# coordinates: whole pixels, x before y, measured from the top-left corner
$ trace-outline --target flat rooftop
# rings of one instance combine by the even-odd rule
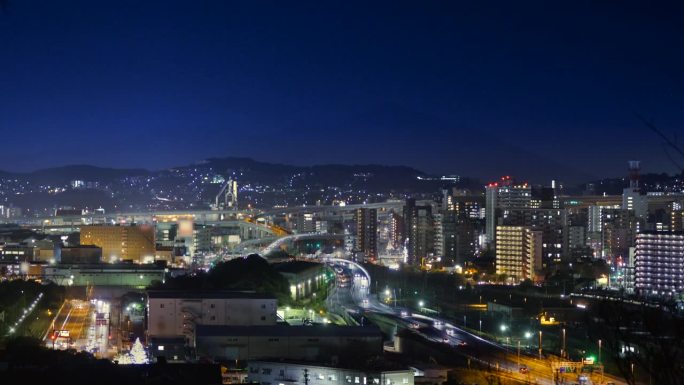
[[[292,360],[286,359],[268,359],[250,360],[250,364],[257,364],[261,363],[270,364],[281,364],[302,366],[309,367],[321,367],[373,372],[403,372],[412,371],[409,367],[397,362],[392,361],[384,358],[377,357],[367,362],[346,362],[335,365],[318,361]]]
[[[86,264],[66,264],[58,263],[60,264],[46,266],[50,268],[66,270],[80,270],[82,271],[87,270],[91,271],[95,270],[100,271],[127,271],[136,272],[140,271],[163,272],[165,267],[160,267],[153,264],[142,264],[122,263],[112,264],[108,263]]]
[[[381,332],[379,328],[375,326],[348,326],[326,325],[301,326],[279,325],[257,326],[237,326],[215,325],[196,325],[196,336],[201,337],[242,336],[248,337],[252,336],[257,337],[261,336],[268,337],[357,337],[375,337],[382,338]]]
[[[308,270],[321,269],[324,265],[320,263],[304,261],[291,261],[287,262],[277,263],[273,264],[274,269],[281,273],[288,273],[295,274],[303,272]]]
[[[275,300],[276,297],[267,293],[259,293],[252,291],[243,291],[207,290],[149,290],[147,293],[149,298],[182,299],[271,299]]]

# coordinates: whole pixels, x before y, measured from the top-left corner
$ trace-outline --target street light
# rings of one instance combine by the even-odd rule
[[[599,352],[598,350],[598,364],[601,365],[601,353],[602,341],[600,338],[598,341]],[[601,368],[601,378],[600,382],[602,385],[603,381],[603,378],[604,372],[603,368]]]
[[[565,357],[567,355],[566,352],[566,330],[564,327],[562,330],[562,344],[561,357]]]
[[[539,359],[543,358],[542,357],[542,332],[540,329],[539,334],[539,345],[538,349],[539,353]]]

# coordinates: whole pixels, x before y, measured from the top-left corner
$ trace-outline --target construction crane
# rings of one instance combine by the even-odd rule
[[[238,191],[237,182],[231,178],[224,184],[215,198],[215,202],[213,206],[213,210],[223,210],[228,208],[232,208],[233,210],[237,210],[237,203]]]

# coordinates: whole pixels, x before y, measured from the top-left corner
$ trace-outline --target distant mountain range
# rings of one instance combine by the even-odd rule
[[[66,184],[73,180],[78,180],[99,181],[106,182],[128,176],[137,176],[148,175],[152,172],[144,169],[121,169],[101,167],[86,165],[68,165],[59,167],[40,169],[35,171],[22,173],[4,171],[0,170],[0,178],[21,178],[35,183],[39,183],[55,185]]]
[[[362,165],[335,165],[298,166],[260,162],[249,158],[228,157],[208,159],[194,164],[153,171],[142,169],[120,169],[82,165],[63,166],[24,173],[0,171],[0,203],[11,203],[35,213],[47,213],[56,207],[71,206],[78,208],[91,208],[99,206],[116,211],[132,210],[169,209],[189,207],[206,207],[212,202],[224,179],[235,178],[241,189],[240,195],[243,203],[266,207],[274,205],[314,204],[319,201],[328,203],[335,199],[356,202],[383,200],[389,197],[401,197],[412,194],[437,193],[442,186],[454,186],[453,182],[438,180],[419,170],[404,166]],[[463,187],[482,188],[479,181],[464,178],[457,184]],[[84,184],[72,185],[72,181],[82,181]]]
[[[121,169],[81,165],[57,167],[22,173],[0,171],[0,204],[14,204],[30,215],[48,215],[58,207],[73,207],[79,209],[91,209],[99,207],[115,211],[208,208],[226,178],[236,178],[240,187],[240,205],[251,205],[257,207],[270,207],[277,205],[329,204],[334,200],[342,200],[348,203],[369,202],[420,195],[427,197],[437,195],[442,187],[468,188],[477,193],[482,191],[483,185],[479,180],[463,177],[457,182],[440,180],[414,168],[402,166],[362,165],[335,165],[298,166],[260,162],[249,158],[228,157],[208,159],[194,164],[153,171],[142,169]],[[671,176],[664,174],[647,174],[642,176],[642,184],[647,191],[682,191],[682,176]],[[623,178],[607,178],[593,182],[593,193],[619,194],[626,182]],[[587,192],[587,184],[576,186],[565,186],[565,193],[576,194]],[[72,184],[73,180],[84,183]]]
[[[308,166],[298,166],[260,162],[249,158],[226,157],[224,158],[212,158],[194,164],[175,167],[169,169],[154,171],[143,169],[122,169],[84,165],[72,165],[42,169],[24,173],[0,171],[0,178],[17,178],[34,183],[48,184],[55,186],[66,185],[75,180],[107,183],[126,178],[149,176],[154,177],[177,171],[189,172],[194,169],[203,172],[212,172],[227,177],[233,174],[238,180],[271,184],[278,183],[297,175],[313,183],[334,185],[365,178],[372,184],[380,188],[415,188],[418,176],[426,177],[427,173],[405,166],[361,165],[339,165],[335,164]]]

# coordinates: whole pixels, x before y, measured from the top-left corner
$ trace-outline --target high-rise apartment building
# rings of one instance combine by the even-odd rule
[[[536,271],[542,267],[542,232],[527,227],[517,226],[497,226],[496,243],[496,270],[497,274],[505,274],[511,281],[518,282],[528,279],[534,279]]]
[[[377,210],[369,208],[360,208],[355,211],[356,232],[355,245],[355,249],[359,252],[363,253],[367,258],[374,260],[378,258],[377,247]]]
[[[644,295],[675,295],[684,291],[684,232],[643,232],[636,235],[635,268],[635,290]]]
[[[485,198],[486,214],[485,212],[486,228],[486,234],[489,242],[495,241],[496,231],[500,210],[510,209],[527,208],[531,207],[531,188],[527,183],[521,184],[515,184],[511,178],[507,176],[502,178],[500,182],[490,184],[486,186]]]
[[[472,256],[475,252],[476,240],[475,229],[470,219],[459,217],[458,213],[454,211],[448,211],[442,214],[440,223],[441,227],[441,249],[436,251],[442,256],[447,263],[460,265],[463,266],[467,258]]]
[[[510,226],[517,226],[528,227],[534,230],[538,230],[543,233],[542,256],[544,261],[549,262],[558,262],[563,258],[567,226],[567,212],[563,209],[547,209],[515,208],[511,209],[501,210],[499,221],[501,225]]]
[[[432,210],[432,206],[420,206],[416,205],[415,199],[408,199],[404,207],[404,234],[407,245],[408,263],[413,264],[420,263],[423,258],[433,251],[434,245],[434,228]]]
[[[399,249],[403,246],[402,244],[404,237],[404,220],[398,213],[393,212],[389,214],[389,240],[393,249]]]
[[[155,250],[155,231],[153,226],[147,225],[128,225],[124,226],[98,225],[82,226],[80,236],[82,245],[94,245],[102,248],[102,257],[104,262],[113,262],[125,260],[129,260],[138,263],[154,260]]]
[[[623,195],[622,208],[626,210],[630,210],[634,211],[636,217],[640,219],[646,219],[648,212],[648,202],[647,197],[643,191],[639,188],[639,173],[640,165],[639,161],[629,161],[629,174],[630,186],[623,189]]]
[[[670,229],[673,231],[684,231],[684,210],[681,203],[677,202],[673,202],[672,206],[670,222]]]
[[[630,247],[634,246],[635,235],[640,231],[640,222],[636,216],[636,214],[633,210],[623,209],[604,209],[602,212],[602,249],[601,253],[602,257],[612,259],[620,258],[624,260],[628,256]]]

